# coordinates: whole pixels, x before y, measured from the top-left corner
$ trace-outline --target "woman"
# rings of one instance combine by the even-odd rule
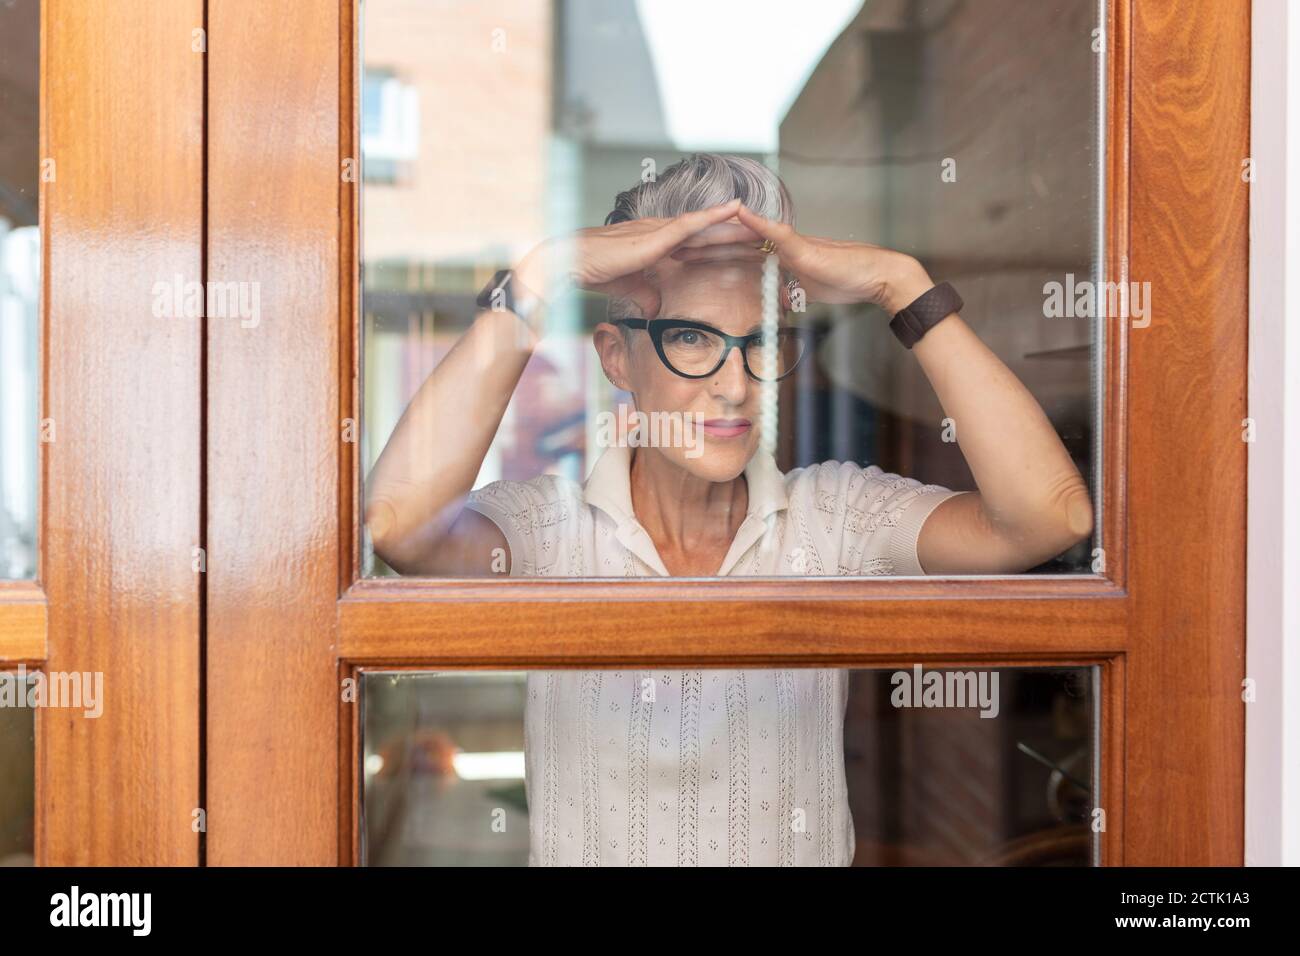
[[[604,226],[545,241],[521,260],[501,289],[491,283],[474,323],[415,395],[369,477],[366,517],[376,553],[403,574],[637,575],[1010,573],[1025,571],[1088,536],[1093,521],[1087,488],[1040,406],[1009,369],[981,343],[916,259],[878,246],[805,236],[794,230],[790,194],[776,175],[751,159],[698,153],[620,195]],[[670,670],[529,673],[525,717],[531,864],[850,865],[855,845],[843,765],[842,729],[848,684],[845,670]],[[782,475],[759,441],[761,382],[782,378],[802,356],[798,331],[761,329],[763,263],[774,254],[790,279],[782,295],[829,303],[873,302],[892,315],[921,301],[903,336],[941,401],[979,490],[962,493],[850,463],[826,462]],[[702,447],[685,440],[604,449],[583,486],[553,475],[470,490],[517,381],[544,327],[545,305],[569,283],[610,296],[610,319],[594,331],[594,345],[609,381],[632,395],[638,413],[668,413],[702,425]]]

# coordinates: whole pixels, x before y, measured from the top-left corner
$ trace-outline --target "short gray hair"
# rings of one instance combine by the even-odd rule
[[[641,182],[617,195],[614,209],[605,217],[605,225],[644,218],[672,218],[685,213],[711,207],[739,198],[746,207],[770,219],[794,224],[794,205],[787,187],[777,174],[751,158],[715,153],[693,153],[668,167],[653,180]],[[642,317],[633,303],[620,297],[612,297],[607,305],[609,318]]]
[[[713,153],[695,153],[668,167],[657,177],[618,194],[614,208],[605,219],[605,225],[641,218],[670,218],[689,212],[707,208],[738,198],[749,208],[768,218],[793,224],[794,208],[787,188],[778,175],[757,161],[743,157]]]

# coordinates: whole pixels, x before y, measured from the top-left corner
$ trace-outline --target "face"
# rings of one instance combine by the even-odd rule
[[[740,349],[732,349],[721,368],[707,378],[689,379],[675,374],[661,362],[648,331],[631,330],[625,339],[623,329],[603,323],[594,339],[606,371],[615,383],[632,393],[638,413],[670,412],[682,414],[684,423],[704,419],[702,446],[638,448],[638,453],[660,454],[693,475],[715,482],[729,481],[741,474],[759,446],[759,401],[764,385],[748,377]],[[761,318],[761,263],[741,262],[684,263],[666,258],[658,263],[650,278],[659,293],[659,317],[677,316],[706,323],[734,336],[758,331]],[[698,430],[690,437],[693,443],[700,441]]]

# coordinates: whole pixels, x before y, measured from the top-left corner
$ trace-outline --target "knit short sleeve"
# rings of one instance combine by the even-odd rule
[[[837,568],[822,571],[844,575],[886,575],[915,576],[924,574],[917,552],[917,542],[925,521],[940,503],[962,492],[891,473],[873,465],[864,467],[852,462],[828,461],[790,473],[798,476],[792,489],[793,501],[800,509],[819,552],[837,555]]]
[[[465,506],[492,520],[503,532],[511,552],[510,576],[564,576],[573,573],[567,566],[568,544],[577,538],[583,506],[581,486],[569,479],[553,475],[542,475],[526,481],[498,480],[473,491],[467,496]]]
[[[917,545],[922,527],[937,506],[952,497],[966,492],[954,491],[940,485],[923,483],[915,479],[885,472],[875,465],[862,469],[865,482],[862,498],[866,513],[880,515],[881,524],[888,529],[887,538],[877,543],[884,545],[884,557],[892,567],[891,573],[897,575],[921,575],[925,573],[919,560]]]

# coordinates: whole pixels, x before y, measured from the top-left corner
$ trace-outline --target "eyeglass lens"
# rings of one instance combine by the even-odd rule
[[[705,330],[686,327],[667,327],[663,331],[661,340],[664,356],[672,369],[687,375],[708,375],[720,365],[725,343],[719,336]],[[746,359],[750,370],[757,377],[763,379],[779,378],[795,366],[802,356],[803,340],[790,329],[778,329],[775,336],[766,335],[751,341],[746,350]]]

